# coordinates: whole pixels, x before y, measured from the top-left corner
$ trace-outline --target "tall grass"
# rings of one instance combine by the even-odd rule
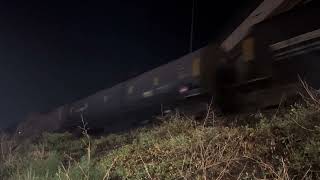
[[[239,115],[231,117],[217,117],[212,109],[207,114],[202,121],[197,121],[192,118],[176,113],[159,118],[160,123],[151,127],[143,128],[120,134],[111,134],[98,138],[92,138],[87,132],[85,122],[81,128],[83,133],[82,138],[77,138],[68,133],[54,134],[44,134],[37,142],[20,144],[6,135],[1,135],[0,179],[51,179],[66,180],[81,179],[85,180],[94,179],[104,180],[109,179],[224,179],[276,179],[280,180],[297,179],[320,179],[320,115],[319,106],[311,100],[307,106],[296,104],[284,109],[279,109],[275,112],[260,113]]]

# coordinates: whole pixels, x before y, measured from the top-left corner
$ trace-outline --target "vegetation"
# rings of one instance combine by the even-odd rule
[[[241,115],[231,117],[218,117],[211,111],[200,121],[196,121],[191,117],[186,117],[177,113],[161,119],[161,123],[147,128],[141,128],[124,134],[112,134],[97,138],[90,137],[83,128],[84,136],[77,138],[68,133],[56,134],[43,134],[41,138],[33,142],[18,143],[8,136],[2,135],[0,143],[0,179],[24,180],[45,179],[71,180],[76,179],[172,179],[277,179],[281,180],[294,179],[320,179],[320,111],[316,103],[308,103],[308,105],[303,105],[296,104],[284,109],[279,109],[274,112],[269,112]]]

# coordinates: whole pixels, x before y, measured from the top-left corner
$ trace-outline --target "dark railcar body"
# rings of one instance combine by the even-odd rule
[[[69,123],[74,126],[76,124],[81,125],[82,118],[92,128],[103,128],[107,131],[117,131],[128,128],[139,121],[150,119],[152,115],[160,114],[162,111],[175,106],[174,104],[188,96],[192,96],[192,93],[199,93],[200,81],[200,56],[202,49],[194,52],[169,63],[161,66],[108,89],[99,92],[93,95],[78,101],[71,105],[69,116],[70,122],[75,122],[75,124]]]
[[[126,82],[127,95],[125,97],[127,115],[130,116],[127,119],[136,117],[137,119],[144,119],[137,115],[143,115],[150,118],[150,115],[159,114],[167,109],[175,106],[174,104],[188,96],[192,96],[192,93],[196,93],[200,86],[199,82],[200,70],[200,57],[201,49],[183,57],[147,72]]]
[[[95,94],[63,107],[63,111],[56,111],[37,117],[50,121],[47,125],[54,124],[53,129],[57,129],[61,127],[65,129],[82,125],[82,120],[88,123],[88,127],[94,129],[103,129],[108,132],[119,131],[130,128],[138,122],[149,119],[153,116],[173,107],[192,102],[200,94],[212,95],[217,105],[226,108],[245,105],[238,102],[250,103],[251,99],[256,100],[259,88],[271,89],[277,86],[284,86],[288,84],[297,82],[297,75],[304,77],[316,88],[320,87],[318,81],[320,74],[319,52],[320,46],[320,10],[315,7],[309,6],[276,16],[254,26],[250,34],[231,52],[225,53],[217,46],[208,46],[154,69],[105,90],[100,91]],[[274,98],[274,94],[268,92],[268,96],[264,96],[258,103]],[[29,122],[36,122],[34,118]],[[43,129],[49,129],[45,125]],[[58,115],[62,112],[63,116]]]
[[[70,128],[67,126],[65,126],[69,123],[66,121],[68,118],[69,105],[64,105],[49,112],[43,113],[30,113],[26,118],[26,120],[19,124],[17,128],[16,129],[16,134],[18,134],[20,138],[21,137],[32,137],[40,135],[44,132],[54,132],[67,130]]]
[[[246,78],[240,78],[231,86],[235,93],[240,94],[234,100],[243,104],[242,107],[250,106],[258,108],[275,105],[279,103],[283,97],[288,97],[295,96],[300,85],[299,76],[308,82],[314,88],[319,89],[320,65],[319,60],[320,21],[317,20],[320,18],[320,12],[318,7],[309,5],[300,7],[294,10],[275,16],[255,25],[248,35],[239,45],[234,51],[238,54],[232,60],[237,70],[237,76],[241,76]],[[236,65],[241,63],[241,67]]]
[[[269,19],[255,26],[251,34],[254,39],[256,45],[255,54],[255,68],[254,73],[258,76],[270,76],[279,83],[284,84],[293,82],[297,80],[298,75],[304,78],[315,87],[319,89],[319,83],[316,82],[320,74],[319,49],[320,51],[320,13],[319,8],[310,6],[294,10]]]
[[[127,92],[125,101],[130,109],[140,108],[144,106],[148,106],[155,103],[159,105],[168,101],[172,101],[183,98],[183,94],[178,91],[182,88],[185,87],[191,88],[199,86],[199,81],[198,79],[200,74],[199,70],[200,54],[200,50],[193,53],[178,59],[169,63],[147,72],[141,75],[126,82],[126,86]],[[141,107],[138,105],[140,103]]]
[[[98,128],[102,128],[106,125],[112,126],[116,122],[120,120],[122,115],[122,110],[124,107],[124,91],[125,83],[121,83],[111,88],[100,91],[95,94],[85,98],[76,102],[71,105],[70,110],[68,117],[71,125],[73,126],[77,125],[77,126],[81,125],[82,121],[88,123],[88,127],[96,129]]]

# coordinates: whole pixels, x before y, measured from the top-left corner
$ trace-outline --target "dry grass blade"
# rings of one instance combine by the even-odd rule
[[[316,90],[309,86],[307,82],[303,80],[302,80],[300,76],[298,76],[300,82],[306,94],[305,96],[303,93],[299,92],[301,93],[299,93],[302,98],[309,104],[312,104],[319,108],[320,108],[320,105],[319,94]]]
[[[15,156],[17,152],[19,149],[19,145],[16,140],[8,135],[4,134],[0,134],[0,149],[1,151],[0,162],[3,161],[3,163],[11,164],[15,159]]]
[[[111,170],[116,162],[118,158],[117,156],[112,162],[112,163],[106,173],[103,178],[103,180],[108,180],[110,175]]]
[[[150,174],[147,166],[143,160],[141,156],[139,156],[140,159],[144,166],[144,168],[149,178],[149,179],[153,180],[152,176]]]
[[[70,175],[69,177],[70,171],[69,173],[70,169],[70,166],[67,167],[69,168],[65,168],[65,167],[62,163],[61,166],[64,172],[63,172],[65,176],[67,179],[67,180],[71,180]],[[59,172],[59,176],[60,178],[60,174]]]
[[[207,121],[209,118],[211,111],[212,111],[213,97],[212,97],[209,106],[208,104],[207,111],[205,119],[204,117],[203,127],[206,125]]]
[[[240,180],[244,171],[245,170],[247,166],[247,162],[246,162],[238,177],[237,180]]]
[[[311,165],[304,175],[301,180],[305,179],[310,171],[311,169]]]

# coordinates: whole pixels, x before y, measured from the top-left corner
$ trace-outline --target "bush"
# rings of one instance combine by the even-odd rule
[[[2,151],[0,165],[0,179],[57,179],[61,180],[82,179],[192,179],[320,179],[320,110],[311,106],[302,106],[297,104],[288,108],[273,112],[237,116],[238,123],[225,123],[225,117],[219,117],[209,116],[202,122],[176,114],[168,117],[152,127],[144,128],[121,134],[112,134],[94,139],[87,135],[77,139],[68,133],[54,134],[44,134],[40,140],[36,143],[18,145],[12,140],[7,137],[1,139],[1,147]]]

